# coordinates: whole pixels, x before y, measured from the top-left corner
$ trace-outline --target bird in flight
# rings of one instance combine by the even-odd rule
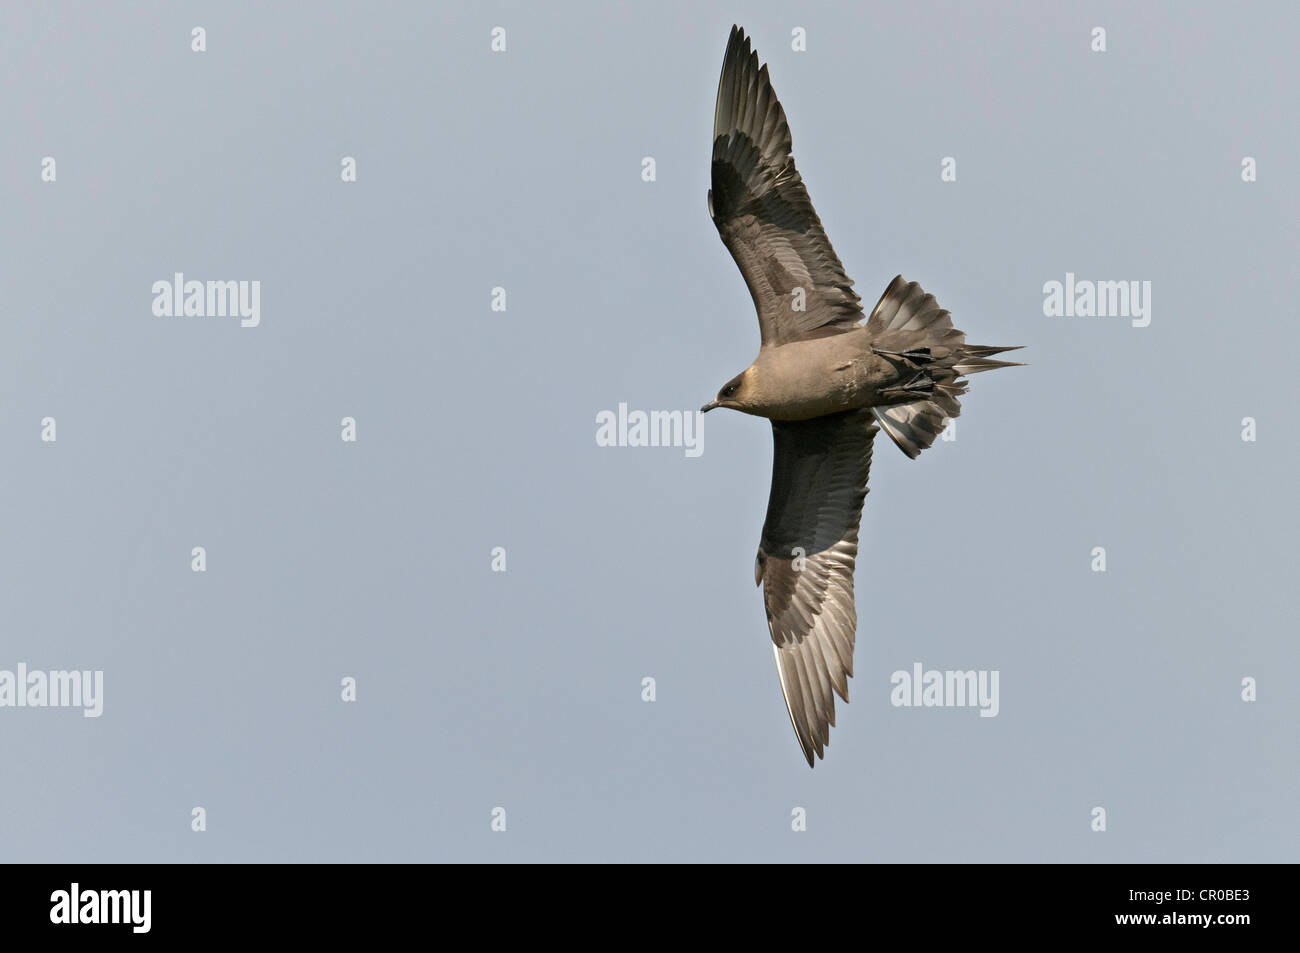
[[[959,396],[967,391],[966,375],[1015,364],[992,356],[1015,348],[968,345],[943,308],[917,284],[895,276],[865,321],[860,300],[826,236],[793,160],[791,134],[767,72],[741,28],[733,26],[724,58],[716,101],[709,210],[722,240],[737,263],[757,308],[761,338],[759,354],[749,367],[726,383],[702,411],[725,407],[771,419],[774,445],[772,486],[755,566],[756,583],[761,584],[779,680],[794,729],[810,768],[824,753],[835,718],[833,691],[847,703],[857,621],[852,587],[861,511],[866,492],[874,437],[880,428],[911,458],[917,457],[960,412]]]

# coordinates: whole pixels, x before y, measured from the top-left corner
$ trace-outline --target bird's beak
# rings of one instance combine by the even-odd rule
[[[705,413],[720,406],[717,400],[712,400],[701,408],[700,412]]]

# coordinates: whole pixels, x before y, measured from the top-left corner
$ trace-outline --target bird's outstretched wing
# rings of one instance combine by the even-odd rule
[[[853,582],[860,518],[867,485],[876,426],[869,410],[855,410],[799,422],[773,421],[774,463],[770,498],[755,569],[756,581],[763,585],[765,606],[782,690],[794,728],[810,767],[829,742],[829,728],[835,724],[833,690],[847,703],[856,628]]]
[[[773,345],[850,330],[863,317],[860,300],[824,232],[791,155],[791,137],[784,113],[770,83],[766,64],[762,68],[743,31],[733,26],[724,60],[716,103],[709,209],[722,239],[738,264],[757,307],[763,346]]]

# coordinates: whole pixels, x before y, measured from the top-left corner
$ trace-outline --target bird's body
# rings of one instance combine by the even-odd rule
[[[823,229],[792,159],[790,135],[783,110],[744,32],[733,26],[718,87],[709,209],[721,237],[741,269],[758,311],[762,343],[755,362],[725,385],[703,410],[724,407],[771,419],[774,439],[773,481],[755,568],[756,582],[761,583],[779,678],[793,726],[810,767],[823,753],[834,719],[834,692],[846,701],[857,623],[853,585],[859,526],[875,435],[881,427],[910,458],[927,449],[961,408],[957,398],[966,392],[965,375],[1010,365],[991,356],[1011,348],[969,346],[946,310],[916,284],[895,276],[868,317]]]
[[[894,377],[893,367],[886,359],[871,352],[871,338],[864,326],[835,336],[794,341],[778,346],[761,349],[752,366],[752,383],[747,381],[746,392],[752,395],[751,401],[734,409],[775,420],[804,420],[842,411],[867,407],[886,402],[879,393]]]

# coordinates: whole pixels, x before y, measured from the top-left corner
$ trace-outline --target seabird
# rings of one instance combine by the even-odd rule
[[[895,276],[865,321],[860,300],[826,236],[793,160],[791,134],[767,73],[742,29],[733,25],[724,59],[716,102],[709,210],[720,236],[739,267],[758,311],[762,347],[750,367],[726,383],[702,411],[725,407],[771,419],[774,445],[773,481],[755,567],[756,583],[761,584],[779,679],[794,730],[810,767],[822,756],[835,720],[833,691],[847,703],[856,628],[853,579],[861,511],[866,492],[874,437],[881,427],[906,455],[915,459],[961,411],[958,396],[967,391],[966,375],[1015,364],[991,356],[1015,348],[971,346],[933,296],[914,283]]]

